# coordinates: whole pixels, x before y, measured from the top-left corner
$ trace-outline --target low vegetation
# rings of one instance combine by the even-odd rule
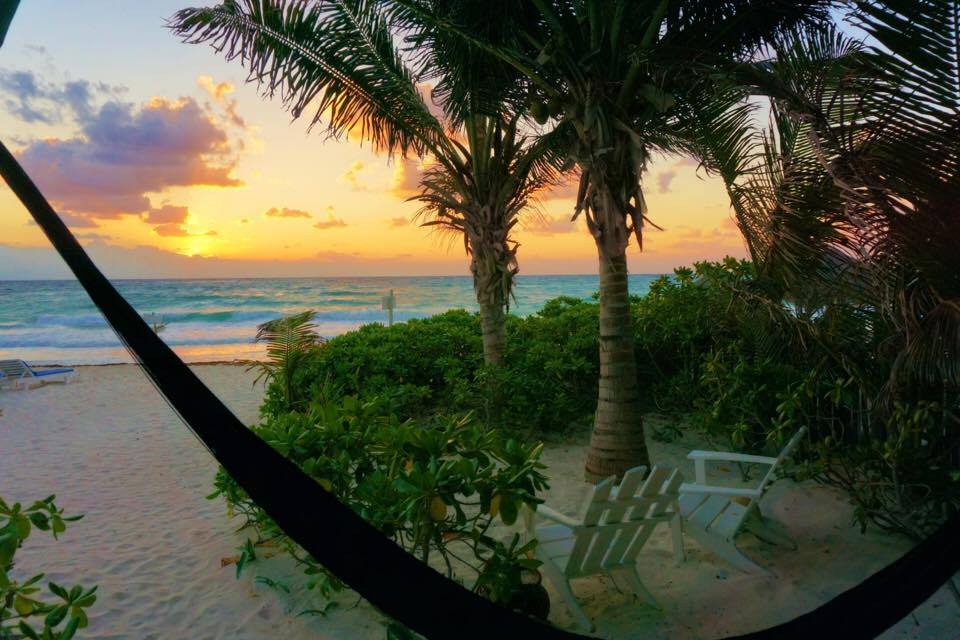
[[[598,377],[596,302],[561,296],[527,318],[510,316],[504,363],[495,369],[484,365],[478,316],[459,310],[391,326],[368,325],[319,345],[308,339],[304,357],[286,358],[295,365],[275,370],[255,431],[403,547],[427,560],[439,557],[451,576],[457,561],[473,569],[477,589],[502,603],[518,596],[522,570],[534,571],[528,548],[506,545],[487,534],[494,520],[513,523],[522,504],[533,505],[545,486],[537,438],[563,434],[585,437],[590,427]],[[653,282],[648,293],[630,301],[637,342],[637,370],[646,412],[666,415],[676,427],[651,434],[669,439],[678,428],[701,428],[718,448],[755,452],[774,450],[801,425],[811,433],[793,473],[845,489],[855,507],[855,521],[920,539],[960,506],[957,421],[960,414],[957,390],[942,384],[938,392],[888,398],[885,382],[894,358],[884,351],[884,327],[861,308],[834,301],[814,307],[797,305],[746,261],[730,260],[700,263]],[[241,557],[240,568],[263,544],[279,546],[297,558],[312,577],[308,585],[327,595],[341,586],[283,535],[222,471],[216,478],[217,491],[256,534]],[[290,322],[309,323],[309,314]]]
[[[758,276],[751,262],[728,259],[721,263],[700,263],[653,282],[647,295],[633,298],[631,308],[636,329],[638,378],[646,411],[677,416],[676,422],[702,427],[718,446],[746,451],[776,448],[781,439],[803,424],[810,430],[806,473],[846,489],[857,504],[859,520],[918,537],[956,508],[960,495],[957,458],[958,391],[947,386],[889,400],[884,393],[893,357],[884,352],[885,329],[861,308],[836,302],[803,308],[785,299],[780,289]],[[526,441],[533,435],[582,431],[590,426],[598,376],[596,303],[561,296],[530,317],[510,317],[505,362],[497,371],[484,366],[477,316],[458,310],[389,327],[373,324],[332,339],[303,362],[292,378],[292,394],[301,407],[323,402],[331,390],[374,403],[400,419],[427,420],[471,410],[477,421]],[[262,411],[267,420],[284,413],[283,388],[270,385]]]
[[[490,531],[496,521],[513,525],[522,506],[540,503],[537,493],[547,489],[539,458],[542,445],[528,444],[481,425],[466,414],[415,421],[396,417],[389,396],[363,400],[327,385],[322,396],[302,411],[285,411],[269,414],[254,428],[257,434],[398,544],[426,562],[436,558],[451,579],[472,571],[476,588],[491,600],[526,610],[527,590],[524,572],[535,573],[538,562],[529,557],[533,546],[504,541]],[[223,496],[231,510],[244,518],[243,528],[253,535],[236,562],[238,574],[257,556],[258,549],[279,548],[294,557],[309,577],[306,586],[325,599],[343,586],[286,536],[222,469],[216,476],[214,497]],[[289,588],[263,576],[259,581],[284,589]],[[324,614],[329,602],[319,609],[310,609],[305,613]]]
[[[68,589],[51,581],[46,584],[51,595],[44,595],[40,586],[45,574],[39,573],[21,581],[14,576],[14,559],[17,552],[34,531],[50,532],[55,539],[66,530],[66,523],[78,520],[83,516],[67,516],[54,502],[54,495],[27,506],[17,503],[9,504],[0,496],[0,640],[11,640],[23,638],[34,640],[68,640],[88,624],[86,610],[96,602],[96,586],[88,588],[78,585]]]

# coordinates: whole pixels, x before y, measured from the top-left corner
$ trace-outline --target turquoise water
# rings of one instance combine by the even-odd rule
[[[362,278],[305,278],[196,280],[118,280],[115,285],[140,314],[159,314],[167,325],[160,335],[184,360],[195,362],[229,360],[256,357],[262,349],[251,342],[258,323],[309,309],[316,310],[318,332],[329,338],[370,322],[386,322],[386,312],[381,309],[382,296],[393,289],[398,303],[393,319],[397,322],[459,308],[477,310],[470,277],[366,277]],[[0,359],[20,358],[39,364],[95,364],[133,361],[79,285],[73,281],[0,281]],[[588,299],[598,288],[597,276],[519,276],[511,312],[523,316],[538,311],[545,301],[563,294]],[[631,292],[642,295],[657,275],[631,275]]]

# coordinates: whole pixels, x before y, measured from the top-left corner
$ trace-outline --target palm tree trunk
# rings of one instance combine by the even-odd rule
[[[484,358],[485,364],[495,366],[501,365],[505,347],[506,327],[506,317],[505,310],[509,289],[504,289],[502,273],[510,272],[512,254],[504,238],[494,234],[492,229],[484,228],[482,233],[468,234],[471,258],[470,268],[473,276],[476,298],[479,305]]]
[[[597,481],[611,475],[621,477],[626,470],[638,465],[649,464],[639,400],[639,390],[627,275],[626,247],[611,251],[598,241],[600,281],[600,375],[597,410],[586,462],[586,478],[590,481]]]
[[[502,360],[505,343],[505,322],[504,305],[496,301],[485,301],[480,301],[480,315],[484,357],[485,364],[499,366]]]

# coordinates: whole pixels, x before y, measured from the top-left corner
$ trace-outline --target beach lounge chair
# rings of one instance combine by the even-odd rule
[[[796,547],[795,543],[763,517],[759,505],[761,499],[772,482],[782,462],[791,454],[807,429],[801,428],[789,441],[776,458],[727,452],[693,451],[687,456],[695,463],[695,483],[684,483],[680,488],[679,502],[684,532],[692,537],[702,546],[743,572],[769,574],[769,571],[748,558],[736,547],[735,540],[740,532],[747,530],[765,542]],[[746,463],[766,465],[770,467],[756,488],[736,488],[708,485],[706,477],[706,462]]]
[[[24,389],[37,385],[53,382],[68,382],[76,376],[75,370],[71,368],[39,369],[35,370],[22,360],[0,360],[0,387],[9,387]]]
[[[670,523],[673,530],[674,552],[678,562],[684,558],[678,502],[679,488],[683,481],[682,474],[670,467],[654,467],[644,481],[646,467],[640,466],[627,471],[619,487],[614,487],[614,477],[607,478],[592,488],[580,511],[580,518],[569,517],[541,504],[536,510],[524,509],[526,535],[537,538],[536,557],[543,563],[540,569],[559,592],[581,628],[592,631],[594,627],[579,605],[571,589],[570,579],[602,573],[622,578],[633,593],[656,606],[656,602],[643,584],[636,570],[637,555],[659,523]],[[537,516],[551,523],[537,527],[535,520]]]

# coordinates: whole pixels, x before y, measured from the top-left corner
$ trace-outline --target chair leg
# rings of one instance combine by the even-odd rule
[[[686,558],[682,533],[683,533],[683,524],[680,515],[676,514],[670,523],[675,563],[678,565],[684,562]]]
[[[688,526],[685,530],[696,539],[698,543],[736,568],[746,573],[756,573],[768,575],[772,575],[771,572],[748,558],[738,549],[732,541],[723,539],[699,528]]]
[[[573,593],[568,579],[563,573],[551,560],[541,557],[542,563],[540,569],[558,591],[580,628],[592,632],[595,630],[595,626],[583,611]]]
[[[643,583],[634,567],[624,567],[623,569],[616,571],[616,574],[623,577],[634,594],[656,608],[660,608],[656,600]]]

